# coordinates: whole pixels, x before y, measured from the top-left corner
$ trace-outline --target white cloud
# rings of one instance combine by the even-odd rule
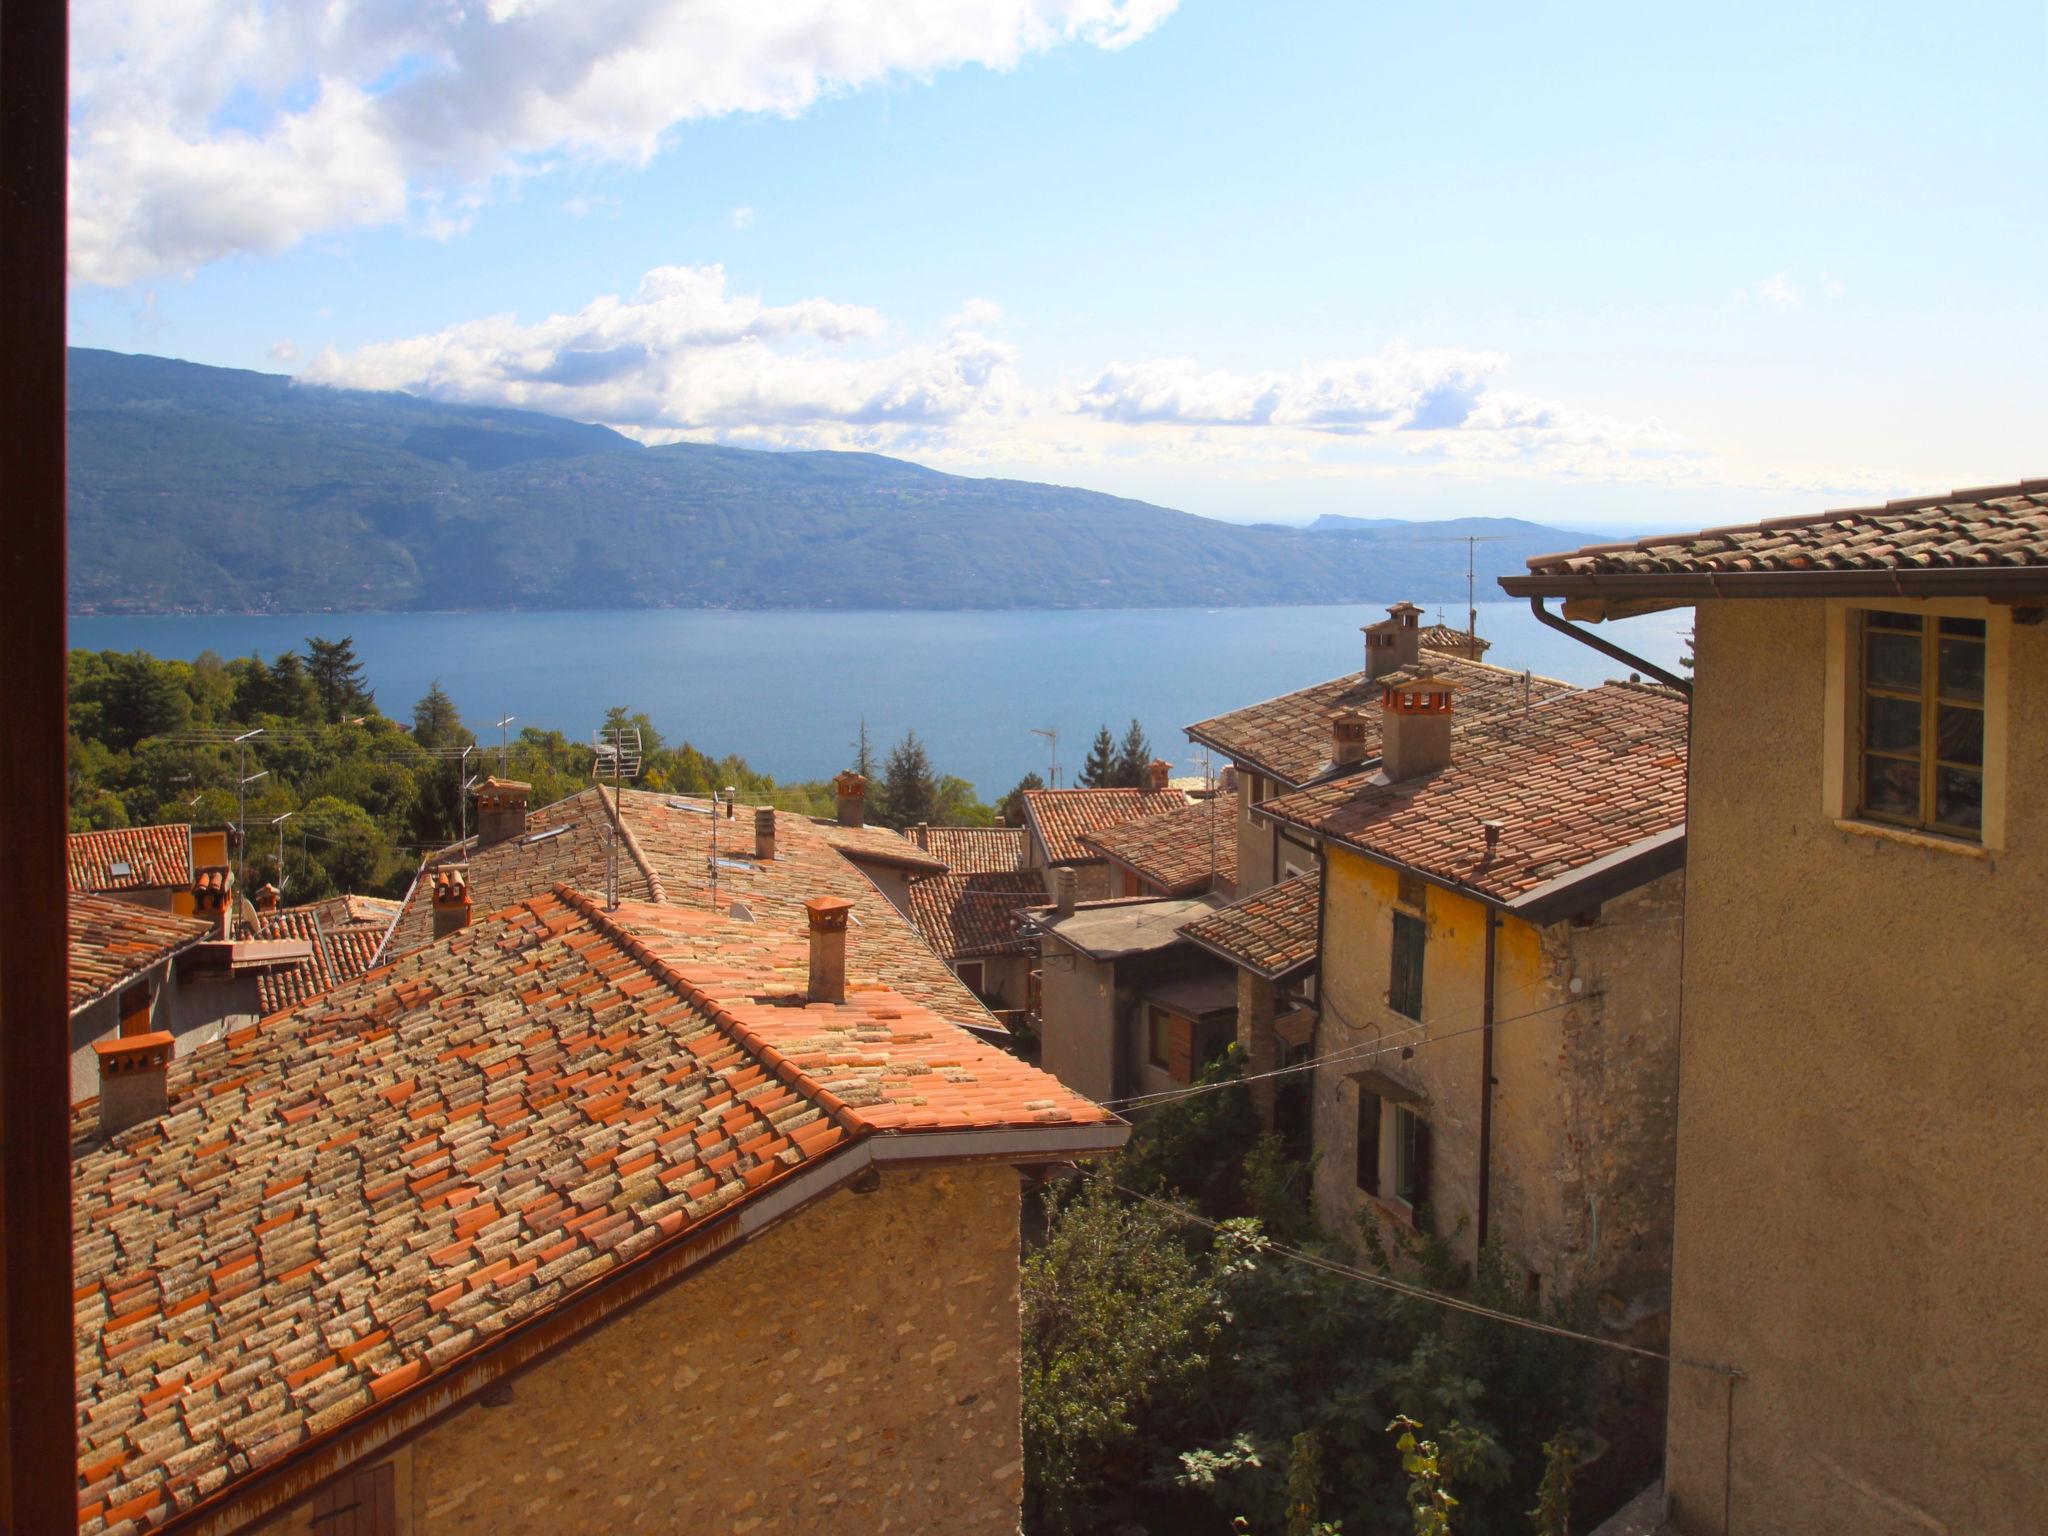
[[[744,231],[752,226],[756,217],[756,211],[751,205],[739,205],[730,210],[727,217],[729,226],[736,231]]]
[[[460,232],[498,182],[562,160],[643,164],[666,147],[679,124],[739,113],[799,114],[824,97],[899,75],[922,76],[972,63],[999,70],[1068,43],[1121,49],[1161,25],[1177,0],[980,0],[946,5],[878,0],[495,0],[485,8],[433,0],[351,0],[263,5],[253,0],[78,0],[73,9],[72,273],[79,282],[120,285],[159,272],[185,272],[238,252],[274,253],[325,231],[417,218],[430,233]]]
[[[1809,288],[1805,281],[1796,278],[1790,270],[1778,272],[1736,290],[1731,297],[1732,304],[1738,308],[1753,303],[1769,307],[1784,308],[1802,308],[1810,290],[1829,302],[1841,299],[1846,291],[1845,285],[1826,271],[1821,271]]]
[[[984,298],[969,298],[955,314],[945,317],[944,324],[948,329],[984,332],[996,329],[1004,323],[1006,317],[1001,305],[992,300]]]
[[[269,348],[268,356],[275,361],[289,363],[297,358],[299,350],[295,342],[290,338],[281,338]]]

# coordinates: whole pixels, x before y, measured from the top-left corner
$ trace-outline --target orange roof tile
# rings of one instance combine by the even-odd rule
[[[1459,710],[1469,718],[1522,704],[1525,696],[1538,700],[1569,690],[1570,684],[1459,657],[1433,654],[1414,667],[1396,669],[1376,680],[1358,672],[1186,726],[1186,735],[1222,753],[1244,767],[1293,787],[1309,783],[1332,768],[1331,724],[1335,716],[1354,710],[1367,717],[1366,750],[1369,757],[1378,757],[1380,698],[1386,683],[1438,675],[1459,685]]]
[[[1563,876],[1662,836],[1682,832],[1686,815],[1687,704],[1664,689],[1612,681],[1594,689],[1569,692],[1534,706],[1454,726],[1451,766],[1438,772],[1389,785],[1381,776],[1351,777],[1268,801],[1259,812],[1503,903],[1526,897]],[[1502,822],[1499,846],[1488,851],[1482,822]]]
[[[383,926],[345,925],[329,929],[322,912],[337,910],[346,898],[336,898],[334,903],[289,908],[260,918],[254,933],[257,939],[303,939],[312,945],[312,957],[295,966],[262,972],[258,979],[259,1008],[265,1016],[304,1001],[364,973],[369,968],[385,930]]]
[[[404,1387],[451,1369],[501,1328],[570,1301],[615,1265],[689,1235],[803,1167],[867,1141],[960,1130],[1009,1130],[1017,1156],[1084,1154],[1120,1143],[1122,1123],[1046,1076],[877,983],[864,930],[850,933],[847,1002],[806,1004],[807,944],[707,910],[636,901],[611,914],[565,888],[490,916],[169,1068],[170,1112],[105,1141],[87,1112],[73,1116],[79,1506],[180,1509],[313,1435],[378,1409]],[[924,1156],[945,1161],[960,1141],[937,1134]]]
[[[952,873],[1006,873],[1026,868],[1029,834],[1024,827],[930,826],[923,831],[925,849],[945,864]]]
[[[1037,952],[1037,939],[1019,935],[1019,921],[1028,909],[1046,902],[1043,878],[1036,872],[1004,872],[988,873],[957,873],[916,881],[910,888],[911,917],[934,952],[947,959],[1000,954],[1029,954]]]
[[[67,839],[67,865],[71,891],[109,891],[155,887],[190,887],[194,874],[191,829],[188,823],[72,833]]]
[[[851,860],[873,860],[904,868],[914,873],[933,874],[944,873],[947,867],[943,860],[917,846],[906,833],[879,826],[847,827],[830,818],[810,818],[825,842]]]
[[[1081,835],[1119,826],[1141,817],[1162,815],[1186,808],[1187,798],[1180,790],[1144,790],[1128,788],[1069,788],[1024,791],[1026,826],[1044,851],[1047,864],[1096,863],[1102,856],[1080,843]]]
[[[203,920],[151,909],[116,897],[74,892],[68,899],[68,1006],[73,1013],[113,992],[161,960],[214,936],[215,926]]]
[[[1286,975],[1316,960],[1320,920],[1320,876],[1312,871],[1292,877],[1181,927],[1181,934],[1236,964],[1271,979]]]
[[[1172,895],[1192,894],[1212,889],[1234,890],[1237,878],[1236,802],[1219,796],[1081,836],[1079,843]]]
[[[1436,651],[1457,653],[1475,647],[1481,653],[1490,648],[1491,641],[1442,623],[1421,628],[1420,643],[1423,648]]]

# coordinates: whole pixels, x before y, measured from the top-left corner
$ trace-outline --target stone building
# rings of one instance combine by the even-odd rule
[[[1264,802],[1258,812],[1318,845],[1323,860],[1314,1115],[1316,1206],[1330,1231],[1357,1232],[1359,1217],[1445,1236],[1466,1259],[1493,1241],[1538,1295],[1592,1295],[1610,1318],[1650,1322],[1661,1312],[1668,1275],[1687,727],[1685,701],[1670,692],[1617,682],[1460,723],[1449,682],[1428,676],[1384,682],[1379,769]]]
[[[1063,868],[1074,872],[1078,899],[1088,902],[1120,895],[1122,879],[1101,853],[1081,842],[1083,835],[1126,825],[1134,820],[1185,811],[1189,801],[1181,791],[1169,788],[1167,764],[1153,764],[1153,788],[1073,788],[1029,790],[1022,795],[1027,836],[1026,866],[1040,872],[1047,897],[1055,894],[1055,873]]]
[[[2038,916],[2048,908],[2048,798],[2035,776],[2048,750],[2048,480],[1543,557],[1503,585],[1519,596],[1565,599],[1565,618],[1596,621],[1695,605],[1693,719],[1672,1319],[1672,1369],[1665,1485],[1671,1529],[1687,1536],[1917,1536],[1934,1531],[2009,1536],[2048,1530],[2043,1394],[2048,1391],[2047,1049],[2041,1036],[2048,967]]]
[[[999,1014],[1014,1017],[1022,1025],[1024,1015],[1037,1010],[1032,978],[1037,968],[1038,943],[1026,929],[1027,915],[1045,901],[1040,876],[1028,871],[951,873],[919,879],[909,889],[910,917],[934,952],[947,963],[972,993]]]
[[[1110,877],[1121,897],[1156,896],[1180,897],[1214,891],[1229,897],[1236,891],[1237,840],[1229,801],[1211,796],[1117,825],[1079,834],[1081,847],[1102,857],[1110,867]]]

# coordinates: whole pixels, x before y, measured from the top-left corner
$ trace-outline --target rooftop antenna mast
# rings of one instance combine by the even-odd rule
[[[643,762],[642,735],[639,726],[623,723],[607,724],[594,734],[593,777],[600,783],[608,772],[612,780],[612,834],[608,841],[606,860],[606,910],[615,912],[619,905],[619,847],[623,837],[622,786],[625,781],[639,778]]]
[[[281,906],[283,893],[287,887],[284,859],[285,843],[284,845],[285,832],[284,823],[296,815],[297,811],[288,811],[270,820],[270,824],[277,830],[278,844],[277,860],[278,870],[277,885]]]
[[[255,728],[234,738],[234,743],[238,749],[238,807],[236,833],[237,889],[246,882],[246,791],[249,784],[264,776],[265,771],[252,776],[248,774],[246,760],[248,742],[263,734],[263,728]]]
[[[1504,536],[1467,534],[1440,539],[1434,542],[1463,542],[1467,547],[1468,623],[1466,633],[1468,641],[1476,647],[1476,544],[1480,542],[1501,542]]]
[[[467,794],[476,782],[476,777],[467,774],[466,765],[468,756],[477,749],[472,742],[463,748],[459,758],[457,774],[460,836],[457,843],[466,843],[468,839],[467,828]]]
[[[507,714],[495,723],[501,731],[501,752],[499,774],[504,776],[509,774],[509,724],[514,723],[517,717]]]
[[[1052,726],[1042,728],[1030,728],[1032,734],[1045,738],[1049,745],[1050,754],[1048,788],[1057,788],[1059,784],[1059,771],[1057,754],[1058,730]]]

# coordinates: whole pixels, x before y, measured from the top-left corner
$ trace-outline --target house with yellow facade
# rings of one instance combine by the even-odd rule
[[[1615,648],[1631,615],[1692,606],[1696,614],[1678,1114],[1669,1415],[1664,1485],[1644,1526],[1696,1536],[2016,1536],[2048,1530],[2048,1050],[2042,1043],[2048,1008],[2048,801],[2039,777],[2048,746],[2048,479],[1546,556],[1502,584],[1554,624],[1600,623],[1590,643]]]

